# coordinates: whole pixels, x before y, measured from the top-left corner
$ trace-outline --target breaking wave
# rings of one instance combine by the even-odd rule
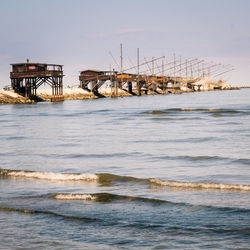
[[[0,176],[13,177],[33,178],[38,179],[50,180],[69,181],[94,181],[98,179],[98,176],[94,174],[87,173],[83,174],[69,173],[60,173],[48,172],[32,171],[12,170],[0,169]]]
[[[105,193],[52,193],[41,195],[35,196],[17,197],[13,198],[18,200],[21,199],[35,199],[33,200],[39,199],[40,202],[45,202],[46,204],[46,199],[53,199],[59,201],[72,202],[76,201],[102,203],[110,203],[121,202],[123,205],[127,202],[134,202],[139,204],[139,206],[143,205],[159,205],[171,207],[183,207],[200,210],[215,210],[227,212],[248,213],[250,209],[246,208],[232,207],[222,206],[204,205],[200,204],[198,205],[190,203],[184,202],[177,202],[155,198],[136,196],[122,195],[103,192]],[[34,203],[38,205],[38,209],[24,209],[21,202],[14,202],[19,205],[13,207],[5,204],[9,203],[7,198],[4,206],[0,205],[0,211],[13,212],[19,212],[31,214],[45,214],[59,216],[67,218],[76,218],[90,220],[95,220],[94,218],[82,217],[66,214],[66,215],[49,210],[41,209],[39,201]]]
[[[109,174],[98,174],[99,178],[98,182],[103,184],[107,183],[118,182],[134,182],[148,184],[156,184],[161,186],[165,186],[182,188],[203,189],[216,189],[225,190],[244,191],[250,191],[250,185],[234,184],[213,183],[199,182],[184,182],[180,181],[164,180],[151,178],[147,179],[142,179],[133,177],[125,176],[120,176]]]
[[[225,190],[244,191],[250,191],[250,185],[235,184],[231,184],[213,183],[193,182],[188,182],[174,181],[155,179],[150,179],[150,182],[163,186],[175,187],[186,188],[206,189],[216,189]]]
[[[92,201],[96,200],[96,197],[94,195],[86,194],[68,194],[64,193],[66,194],[60,193],[62,194],[56,194],[52,197],[58,200],[77,200]]]
[[[107,203],[115,201],[135,201],[140,202],[159,203],[172,203],[164,200],[148,198],[131,196],[121,195],[114,194],[108,193],[102,193],[86,194],[82,194],[62,193],[58,193],[60,194],[56,194],[52,195],[53,198],[59,200],[77,200],[88,201],[105,202]]]
[[[244,184],[230,184],[218,183],[196,182],[188,182],[169,180],[164,180],[152,178],[145,179],[128,176],[122,176],[111,174],[104,173],[102,174],[95,174],[87,173],[83,174],[79,173],[60,173],[46,172],[32,171],[14,170],[0,169],[0,177],[29,178],[46,180],[59,181],[94,181],[104,186],[109,186],[115,183],[121,184],[130,182],[143,184],[146,185],[157,184],[155,185],[163,186],[183,188],[202,189],[209,189],[241,191],[250,191],[250,185]],[[90,197],[86,196],[85,199],[90,199]],[[70,199],[70,196],[67,197]],[[63,196],[60,197],[63,198]]]

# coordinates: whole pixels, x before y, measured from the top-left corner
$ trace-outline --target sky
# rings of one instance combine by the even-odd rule
[[[79,85],[78,75],[80,70],[92,69],[108,70],[117,66],[110,55],[110,51],[118,64],[120,55],[120,44],[123,43],[124,67],[131,67],[131,64],[136,64],[136,50],[140,48],[140,59],[147,58],[166,56],[166,60],[172,60],[174,54],[183,58],[199,58],[213,63],[232,64],[236,70],[224,76],[228,83],[237,86],[250,85],[250,0],[245,0],[0,0],[0,89],[4,86],[10,84],[9,74],[11,70],[10,64],[25,62],[28,57],[31,62],[62,64],[64,73],[64,86]]]

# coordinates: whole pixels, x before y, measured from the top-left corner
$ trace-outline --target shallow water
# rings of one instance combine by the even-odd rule
[[[248,248],[250,244],[250,95],[249,88],[235,91],[222,91],[191,93],[176,95],[111,98],[91,100],[66,101],[59,103],[49,103],[6,105],[0,105],[0,149],[0,249],[66,249],[124,249],[128,248],[143,249],[235,249]]]

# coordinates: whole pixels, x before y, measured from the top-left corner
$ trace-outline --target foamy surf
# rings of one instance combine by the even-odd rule
[[[94,174],[87,173],[83,174],[67,173],[57,173],[49,172],[29,171],[9,170],[1,169],[0,171],[0,175],[12,177],[32,178],[39,179],[49,180],[68,181],[93,181],[98,180],[98,176]]]
[[[225,190],[244,191],[250,191],[250,185],[232,184],[213,183],[193,182],[188,182],[174,181],[155,179],[149,179],[151,183],[154,183],[163,186],[175,187],[184,188],[206,189],[216,189]]]
[[[157,199],[141,197],[133,196],[122,195],[109,193],[95,193],[91,194],[63,193],[59,193],[57,194],[52,195],[53,198],[57,200],[66,200],[74,201],[72,200],[92,201],[108,203],[113,202],[120,201],[124,202],[124,201],[128,202],[132,201],[137,202],[147,202],[156,204],[165,203],[172,203],[167,201]]]
[[[96,197],[89,194],[56,194],[54,197],[55,199],[60,200],[76,200],[91,201],[96,200]]]
[[[222,190],[245,191],[250,191],[250,185],[244,184],[230,184],[216,183],[194,182],[187,182],[168,180],[155,179],[155,178],[144,179],[127,176],[122,176],[110,174],[95,174],[87,173],[83,174],[77,173],[62,173],[46,172],[32,171],[14,170],[0,169],[0,176],[3,176],[19,178],[29,178],[45,180],[64,181],[95,181],[102,184],[113,183],[118,182],[122,183],[124,182],[145,183],[143,184],[153,183],[162,186],[176,187],[181,188],[204,189],[217,189]],[[75,197],[70,197],[69,195],[64,197],[69,199],[75,199]],[[79,195],[79,199],[83,199],[80,197]],[[63,197],[61,195],[61,200]]]

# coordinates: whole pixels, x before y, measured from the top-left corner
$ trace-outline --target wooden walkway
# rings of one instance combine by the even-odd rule
[[[188,79],[180,77],[160,76],[148,75],[142,74],[120,73],[112,71],[85,70],[87,71],[81,71],[79,77],[80,83],[80,87],[98,95],[98,91],[106,82],[110,82],[111,88],[118,88],[126,91],[131,94],[135,94],[133,92],[133,88],[137,88],[137,94],[140,95],[142,90],[147,91],[153,91],[157,92],[157,89],[165,90],[170,88],[173,89],[179,89],[183,84],[187,85],[196,81],[197,79],[191,78],[193,79]]]

